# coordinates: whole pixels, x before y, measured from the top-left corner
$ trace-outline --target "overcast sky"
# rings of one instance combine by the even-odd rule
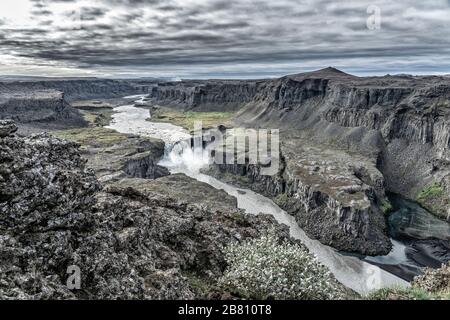
[[[293,0],[63,0],[0,0],[0,74],[106,76],[124,77],[133,76],[160,76],[190,78],[255,78],[276,76],[332,66],[357,74],[411,73],[416,74],[450,73],[450,0],[361,1]],[[376,5],[381,12],[379,29],[371,15]]]

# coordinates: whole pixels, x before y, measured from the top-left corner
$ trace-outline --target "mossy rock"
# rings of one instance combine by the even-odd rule
[[[416,198],[417,202],[430,211],[430,212],[443,219],[448,219],[450,211],[450,194],[441,183],[433,182],[422,189],[418,194]]]
[[[444,189],[440,184],[435,182],[436,183],[431,184],[427,186],[418,194],[417,199],[418,200],[427,201],[425,200],[432,199],[437,197],[441,197],[444,193]]]
[[[283,207],[287,205],[288,204],[289,198],[287,194],[285,193],[281,193],[274,198],[274,202],[280,206],[281,207]]]
[[[386,200],[383,200],[381,203],[380,208],[383,212],[385,215],[389,213],[393,210],[393,207],[390,201]]]
[[[367,296],[366,299],[373,300],[450,300],[450,265],[447,264],[438,269],[426,268],[423,275],[415,277],[414,281],[411,283],[411,287],[407,288],[387,288],[375,291]]]
[[[94,111],[90,110],[80,110],[83,115],[84,119],[88,122],[90,126],[99,127],[107,126],[111,122],[112,116],[115,112],[111,109],[105,108],[99,108]]]

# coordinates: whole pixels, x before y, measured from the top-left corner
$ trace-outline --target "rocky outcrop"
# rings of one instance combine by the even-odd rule
[[[21,138],[13,135],[15,129],[11,124],[2,122],[0,132],[5,132],[0,139],[0,299],[174,299],[219,298],[225,293],[215,286],[226,266],[222,250],[229,243],[259,236],[265,229],[274,228],[281,237],[289,241],[287,229],[276,224],[273,219],[263,215],[250,217],[235,208],[236,200],[223,192],[219,195],[221,199],[220,208],[210,201],[206,207],[202,207],[202,201],[190,202],[188,196],[194,188],[202,188],[204,199],[218,192],[199,182],[192,180],[184,202],[152,191],[144,187],[149,180],[135,179],[141,182],[132,183],[112,184],[103,189],[78,152],[78,144],[41,134]],[[180,189],[176,187],[177,179],[173,176],[172,185],[175,191]]]
[[[19,138],[12,136],[2,138],[0,147],[0,229],[4,232],[20,233],[26,230],[36,233],[53,230],[61,230],[75,226],[82,228],[86,227],[90,222],[87,212],[94,202],[93,198],[95,193],[100,187],[92,171],[86,170],[84,165],[85,161],[79,155],[76,144],[58,139],[46,134],[39,134],[24,138]]]
[[[159,154],[155,154],[151,151],[143,153],[139,153],[127,160],[123,170],[128,175],[132,177],[141,178],[152,179],[156,179],[170,174],[169,170],[157,164],[164,154],[164,150]]]
[[[368,255],[382,255],[390,252],[391,246],[386,227],[384,213],[380,208],[389,203],[384,192],[384,179],[371,160],[363,157],[350,156],[343,152],[309,145],[307,141],[292,140],[284,143],[281,149],[282,161],[278,175],[270,176],[261,174],[261,166],[250,164],[243,165],[235,164],[212,165],[207,172],[223,180],[246,187],[270,197],[282,208],[295,217],[298,224],[308,235],[340,250]]]
[[[148,93],[153,85],[156,85],[154,81],[143,82],[143,81],[122,80],[102,79],[91,78],[81,79],[63,79],[57,80],[51,80],[17,81],[10,81],[0,82],[0,94],[4,94],[14,92],[28,92],[48,90],[63,92],[67,101],[101,98],[108,98],[121,97],[129,95],[142,94]]]
[[[9,119],[14,121],[21,125],[52,128],[65,127],[74,127],[87,125],[80,113],[69,105],[65,100],[62,92],[51,90],[37,91],[0,93],[0,119]]]
[[[165,148],[165,143],[161,140],[148,137],[140,137],[135,135],[118,133],[114,130],[101,127],[92,126],[90,127],[57,131],[52,133],[58,136],[81,144],[81,153],[83,158],[87,160],[87,166],[93,170],[98,178],[102,183],[106,183],[127,177],[154,179],[171,174],[167,169],[158,165],[159,160],[163,157]]]

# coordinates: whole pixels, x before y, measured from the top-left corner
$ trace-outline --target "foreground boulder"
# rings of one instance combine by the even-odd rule
[[[93,173],[85,168],[85,162],[78,153],[78,144],[58,139],[46,134],[38,134],[26,138],[6,137],[1,140],[0,149],[0,226],[1,230],[17,233],[28,232],[42,232],[67,228],[75,228],[82,229],[91,223],[88,213],[94,202],[94,194],[100,187]]]

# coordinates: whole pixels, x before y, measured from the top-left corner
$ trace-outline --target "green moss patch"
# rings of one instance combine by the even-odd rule
[[[435,182],[425,187],[417,196],[416,200],[425,208],[438,217],[444,219],[449,219],[448,215],[450,206],[450,197],[448,193],[445,189],[442,184]]]
[[[417,200],[422,201],[435,198],[440,197],[444,195],[444,189],[440,184],[435,182],[436,183],[431,184],[427,186],[418,194],[417,199]]]
[[[76,142],[84,146],[97,146],[101,147],[110,145],[122,142],[128,139],[127,135],[119,133],[114,130],[101,127],[89,127],[85,128],[81,128],[64,130],[61,130],[50,132],[54,135],[60,138]]]
[[[374,292],[370,294],[367,298],[369,300],[450,300],[450,292],[444,292],[434,293],[428,292],[424,289],[415,287],[412,287],[407,289],[400,289],[396,288],[392,289],[382,289]]]
[[[389,200],[383,200],[381,203],[380,207],[384,214],[386,214],[390,213],[393,209],[393,207]]]
[[[191,111],[185,112],[171,109],[163,107],[162,107],[152,112],[152,118],[148,121],[162,122],[166,122],[174,124],[185,128],[188,130],[193,130],[195,121],[202,121],[203,128],[207,129],[211,128],[215,128],[220,125],[223,125],[227,127],[232,127],[232,120],[234,113],[230,112],[197,112]]]
[[[89,124],[91,126],[101,127],[106,126],[111,122],[112,116],[115,112],[111,109],[105,108],[100,108],[94,111],[86,110],[80,110],[84,118]]]
[[[288,195],[285,193],[280,193],[275,197],[274,202],[280,206],[280,207],[284,207],[288,203],[289,199]]]

